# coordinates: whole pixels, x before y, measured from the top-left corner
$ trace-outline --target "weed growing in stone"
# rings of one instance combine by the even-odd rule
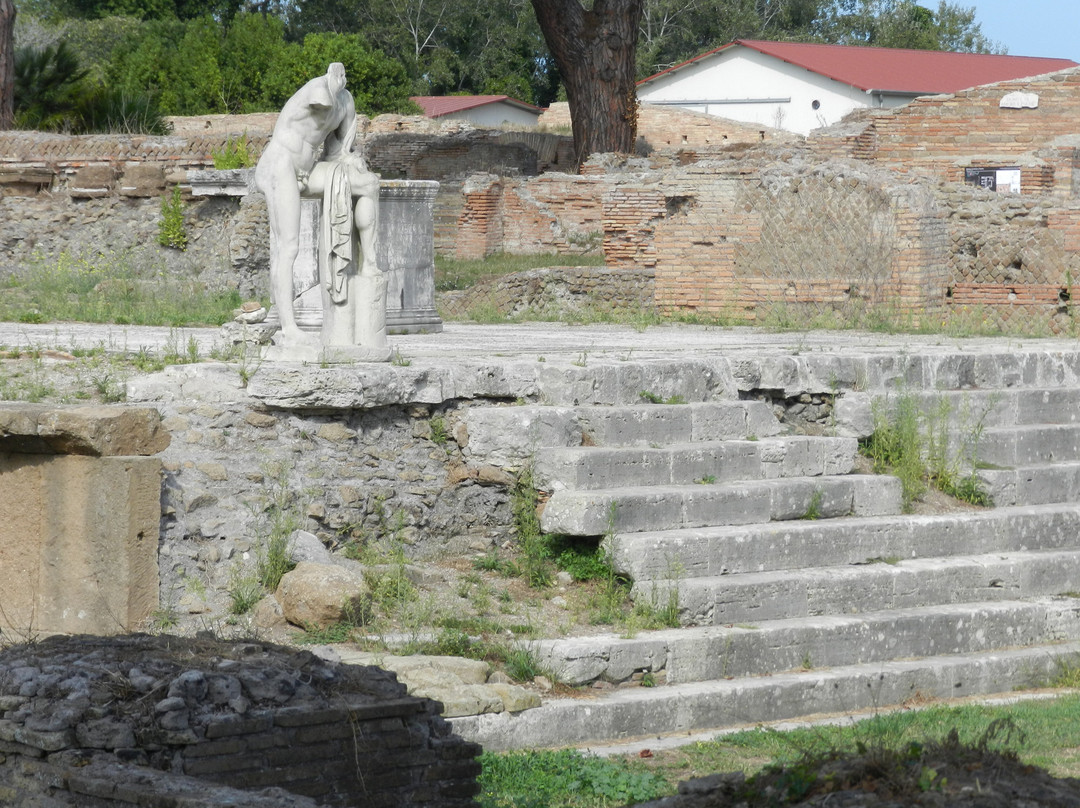
[[[265,481],[264,495],[259,501],[257,514],[259,525],[256,544],[256,577],[266,591],[275,592],[282,577],[293,568],[288,551],[289,538],[302,524],[301,511],[289,483],[289,466],[285,463],[271,463],[262,468]]]
[[[229,137],[223,149],[212,151],[213,167],[218,170],[233,170],[253,167],[256,163],[256,157],[248,142],[247,132],[245,132],[238,138]]]
[[[926,405],[915,395],[904,393],[893,402],[875,402],[873,407],[874,433],[860,443],[860,451],[872,461],[875,473],[893,473],[901,482],[903,510],[910,513],[914,502],[922,498],[929,486],[974,505],[991,505],[990,497],[981,487],[977,477],[977,453],[986,415],[993,403],[972,422],[969,413],[963,413],[961,435],[955,439],[950,424],[951,409],[947,400],[939,399]]]
[[[816,489],[811,495],[806,511],[801,518],[808,520],[816,520],[821,518],[821,509],[823,498],[823,493],[820,489]]]
[[[444,445],[448,439],[448,433],[445,419],[440,416],[435,416],[430,419],[429,425],[431,441],[437,445]]]
[[[229,612],[234,615],[242,615],[251,611],[263,596],[264,592],[262,585],[256,576],[245,573],[237,566],[232,571],[229,582],[228,593],[230,601]]]
[[[176,185],[170,195],[162,198],[161,209],[162,218],[159,222],[158,242],[163,246],[181,250],[186,250],[188,239],[186,226],[184,220],[184,204],[180,187]]]

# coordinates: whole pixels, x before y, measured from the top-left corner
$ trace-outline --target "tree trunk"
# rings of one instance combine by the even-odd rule
[[[14,124],[14,27],[16,11],[13,0],[0,0],[0,131],[11,129]]]
[[[632,153],[635,145],[637,124],[637,102],[635,76],[637,38],[644,0],[593,0],[591,9],[584,8],[581,0],[532,0],[532,4],[545,39],[565,83],[569,104],[578,166],[591,154],[605,152]]]

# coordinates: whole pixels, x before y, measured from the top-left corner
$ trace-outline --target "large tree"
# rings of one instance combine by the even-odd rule
[[[14,83],[15,75],[14,52],[14,27],[16,12],[13,0],[0,0],[0,131],[10,129],[14,120]]]
[[[561,74],[569,103],[577,159],[579,164],[592,153],[603,152],[631,153],[635,146],[638,102],[635,83],[636,45],[644,0],[592,0],[590,8],[585,7],[582,0],[531,0],[544,38]]]

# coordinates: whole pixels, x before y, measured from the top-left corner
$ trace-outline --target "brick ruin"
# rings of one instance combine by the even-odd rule
[[[863,111],[806,139],[669,108],[642,108],[640,129],[645,158],[596,157],[578,174],[559,173],[568,165],[569,138],[551,131],[512,134],[387,115],[363,123],[363,136],[374,169],[390,177],[437,179],[443,184],[435,206],[435,251],[466,260],[500,252],[576,254],[603,250],[607,267],[654,276],[651,305],[765,323],[779,315],[805,323],[807,314],[840,314],[844,321],[867,325],[880,315],[918,325],[959,318],[985,330],[1011,327],[1058,333],[1075,330],[1072,301],[1080,264],[1080,68],[916,100],[899,109]],[[157,200],[170,183],[184,183],[184,169],[209,165],[210,153],[251,125],[248,141],[258,150],[265,141],[268,116],[187,118],[171,138],[69,137],[0,133],[0,268],[10,272],[62,231],[70,248],[83,247],[79,233],[91,233],[94,245],[113,246],[103,221],[141,216],[123,231],[151,243]],[[265,216],[256,200],[200,202],[188,220],[201,237],[192,239],[188,259],[166,254],[169,274],[196,272],[201,283],[238,287],[246,297],[263,293]],[[2,214],[31,204],[42,208],[32,232],[19,230],[20,216]],[[562,284],[585,296],[604,270]],[[565,111],[556,106],[541,121],[558,128]],[[494,293],[501,299],[513,294],[512,284]]]
[[[185,808],[210,805],[270,808],[313,808],[317,806],[469,806],[477,792],[479,746],[452,734],[437,702],[408,696],[393,674],[371,667],[334,664],[308,652],[262,643],[131,635],[117,638],[57,637],[0,651],[0,804],[83,808]]]

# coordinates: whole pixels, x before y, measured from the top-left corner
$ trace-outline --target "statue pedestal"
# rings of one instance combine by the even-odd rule
[[[439,184],[433,181],[407,180],[384,180],[380,182],[379,239],[377,262],[386,279],[385,320],[387,334],[441,332],[443,325],[434,306],[434,280],[433,207]],[[299,328],[317,335],[322,329],[324,305],[318,286],[318,228],[321,200],[304,199],[302,203],[301,218],[300,252],[294,267],[294,308]],[[194,196],[240,196],[254,192],[253,169],[189,171],[188,178]],[[276,313],[272,310],[268,319],[276,321]],[[276,248],[271,235],[271,251]]]
[[[434,276],[433,207],[439,184],[433,181],[382,180],[380,186],[377,263],[386,280],[386,333],[441,333],[443,326],[434,305]],[[318,226],[322,203],[315,199],[303,199],[301,214],[300,250],[294,266],[294,310],[299,328],[319,334],[323,324],[325,305],[318,283]],[[271,238],[271,252],[276,248]]]

